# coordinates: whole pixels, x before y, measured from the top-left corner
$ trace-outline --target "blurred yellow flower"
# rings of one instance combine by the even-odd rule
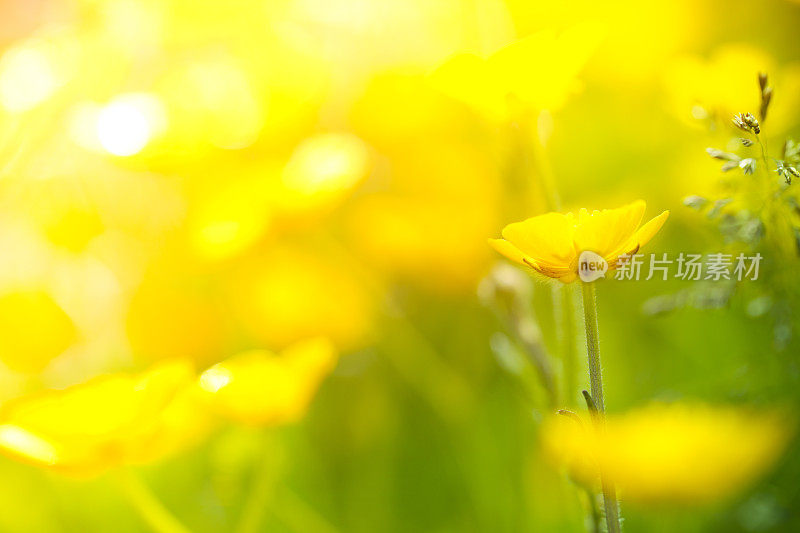
[[[701,503],[719,500],[744,488],[767,470],[782,452],[790,433],[784,420],[777,416],[732,408],[685,404],[650,406],[622,415],[608,417],[606,431],[583,425],[571,418],[559,417],[550,420],[542,428],[542,444],[547,455],[556,462],[567,466],[574,477],[586,484],[594,484],[601,468],[620,488],[624,500],[648,503],[668,502],[679,503]]]
[[[639,200],[621,208],[590,212],[582,208],[577,216],[572,213],[549,213],[507,225],[502,232],[503,239],[489,239],[490,244],[499,252],[511,260],[530,267],[539,274],[566,283],[574,281],[578,274],[578,258],[583,251],[591,251],[603,257],[607,262],[610,270],[616,269],[619,256],[634,254],[656,234],[667,219],[669,212],[665,211],[639,228],[646,206],[644,201]]]
[[[600,25],[584,23],[569,28],[560,33],[550,29],[540,31],[504,47],[485,59],[477,55],[465,53],[455,55],[432,74],[432,83],[445,93],[470,105],[492,118],[503,118],[508,116],[508,97],[514,98],[530,110],[556,110],[563,106],[568,97],[580,87],[577,76],[603,38],[604,32]]]
[[[155,360],[182,356],[207,364],[217,360],[227,333],[225,316],[203,285],[202,281],[194,283],[185,279],[179,282],[177,277],[148,277],[136,291],[129,305],[125,324],[127,337],[136,358],[147,360]]]
[[[664,71],[664,81],[676,113],[690,123],[705,119],[711,119],[727,125],[735,112],[757,112],[759,107],[758,72],[769,74],[770,84],[776,89],[776,96],[771,104],[767,123],[773,133],[794,125],[795,119],[800,108],[800,63],[780,65],[764,51],[747,44],[727,44],[714,50],[708,59],[696,56],[684,56],[673,61]]]
[[[187,225],[190,241],[195,251],[200,258],[211,260],[226,260],[241,254],[254,247],[271,230],[273,214],[272,204],[275,193],[275,185],[271,179],[277,172],[277,166],[270,163],[261,163],[253,166],[243,165],[236,168],[230,178],[221,182],[217,179],[197,180],[191,185]]]
[[[480,239],[496,221],[493,212],[484,205],[463,203],[454,206],[452,201],[430,198],[402,198],[383,194],[370,196],[359,203],[352,213],[353,234],[360,252],[383,271],[396,274],[400,278],[413,281],[428,289],[446,292],[472,290],[488,265],[487,249]],[[440,232],[434,240],[430,238],[430,228],[437,228]],[[467,204],[471,216],[463,217]]]
[[[528,0],[507,0],[503,3],[511,10],[516,29],[525,29],[546,26],[558,28],[584,21],[588,21],[605,26],[605,36],[601,48],[592,59],[592,82],[600,81],[619,90],[620,86],[636,87],[640,91],[643,83],[649,81],[662,72],[663,62],[688,46],[696,46],[696,41],[702,35],[709,16],[714,17],[712,4],[688,0],[673,0],[662,2],[647,2],[647,16],[651,23],[641,24],[642,2],[635,0],[616,0],[612,2],[597,2],[593,0],[572,0],[568,2],[532,2]]]
[[[94,196],[88,192],[91,187],[83,176],[65,175],[68,171],[63,168],[50,174],[44,173],[47,179],[15,179],[6,185],[13,189],[13,194],[7,189],[2,212],[7,214],[14,213],[15,218],[26,224],[30,224],[51,243],[58,247],[77,253],[83,252],[92,241],[106,230],[103,215]]]
[[[369,170],[369,152],[364,142],[354,135],[348,134],[328,133],[312,136],[303,141],[296,149],[282,172],[277,202],[280,210],[297,215],[308,215],[316,211],[326,211],[335,206],[365,178]]]
[[[40,290],[18,290],[0,295],[0,360],[12,370],[27,372],[37,372],[43,369],[49,362],[67,349],[77,338],[77,331],[71,319],[53,299],[48,293]]]
[[[383,152],[383,165],[376,166],[374,183],[384,184],[380,190],[366,190],[355,198],[346,214],[348,237],[356,251],[374,271],[438,292],[472,291],[490,264],[491,255],[481,238],[497,226],[502,182],[492,161],[473,146],[461,143],[414,144],[398,141],[404,147],[400,153]],[[419,135],[423,137],[431,134],[420,125]],[[436,237],[431,239],[431,228],[437,228]]]
[[[226,292],[230,298],[236,318],[256,344],[280,348],[310,337],[326,336],[340,349],[349,349],[362,346],[371,333],[376,311],[375,297],[359,277],[345,255],[330,247],[321,247],[313,253],[294,246],[275,245],[261,256],[252,258],[242,268],[229,276],[230,290]]]
[[[226,417],[239,422],[252,425],[277,424],[296,421],[304,414],[320,383],[335,366],[337,359],[336,349],[325,339],[319,338],[294,344],[278,355],[265,350],[254,350],[245,352],[230,358],[206,370],[199,378],[200,387],[208,394],[208,399],[214,410]]]
[[[154,367],[141,375],[119,374],[98,377],[84,383],[61,390],[50,390],[13,400],[0,408],[0,450],[18,459],[65,473],[80,476],[96,474],[115,466],[146,463],[183,448],[200,437],[209,425],[203,410],[198,408],[200,399],[191,366],[184,361],[174,361]]]

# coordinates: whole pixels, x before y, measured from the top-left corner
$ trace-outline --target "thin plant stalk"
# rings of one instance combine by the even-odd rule
[[[578,359],[577,346],[575,340],[576,336],[575,323],[575,313],[572,288],[571,284],[564,284],[560,289],[560,317],[559,326],[562,348],[564,384],[564,400],[567,406],[575,405],[577,387],[578,367]]]
[[[275,461],[270,461],[266,454],[261,459],[254,473],[254,477],[248,494],[244,503],[241,515],[235,531],[239,533],[253,533],[259,529],[266,510],[270,506],[275,484],[276,470]]]
[[[596,298],[594,283],[581,282],[583,303],[591,394],[591,398],[593,402],[592,417],[598,431],[605,431],[605,413],[601,366],[599,347],[599,332],[597,316]],[[620,533],[618,506],[614,485],[605,472],[601,470],[600,475],[608,533]]]
[[[154,494],[148,486],[133,472],[129,470],[122,470],[116,474],[117,485],[130,503],[155,533],[190,533],[190,530],[179,521],[163,504]]]
[[[577,389],[577,353],[575,343],[575,322],[573,301],[571,288],[569,284],[556,284],[552,289],[552,301],[558,317],[557,324],[557,330],[560,341],[564,377],[563,386],[564,400],[568,406],[573,406]],[[535,136],[531,145],[532,156],[546,203],[549,211],[560,211],[562,206],[560,194],[556,185],[557,181],[548,155],[545,141],[542,137],[540,129],[534,125]],[[537,123],[542,119],[542,113],[537,118]]]
[[[761,150],[762,162],[763,160],[765,170],[766,170],[768,174],[769,168],[766,145],[762,138],[760,134],[754,134],[755,138],[756,138]]]
[[[588,501],[589,513],[587,517],[587,520],[591,526],[591,533],[601,533],[602,530],[601,525],[601,514],[598,507],[596,496],[592,490],[586,488],[585,494]]]
[[[234,531],[238,533],[253,533],[262,530],[265,517],[270,514],[288,526],[291,531],[307,533],[336,533],[336,529],[320,513],[287,487],[278,483],[281,473],[282,453],[275,445],[267,446],[254,472],[249,492],[246,497],[238,524]]]
[[[276,494],[277,503],[273,511],[277,518],[290,528],[299,533],[338,533],[338,529],[332,524],[320,513],[297,494],[291,490],[285,487]]]
[[[533,306],[526,298],[515,295],[514,300],[507,312],[497,311],[501,318],[507,322],[508,328],[513,334],[514,338],[519,342],[526,352],[529,361],[534,368],[547,395],[549,408],[554,409],[558,406],[558,392],[556,381],[549,354],[543,340],[541,330],[535,316]]]

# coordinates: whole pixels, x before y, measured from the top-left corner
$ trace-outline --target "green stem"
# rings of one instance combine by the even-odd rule
[[[577,346],[575,340],[576,335],[575,326],[575,314],[572,288],[571,284],[564,284],[560,289],[561,293],[560,297],[561,306],[560,334],[562,345],[563,368],[564,374],[564,398],[567,406],[571,406],[575,405],[577,387],[578,361]]]
[[[306,533],[338,533],[338,530],[323,516],[295,493],[287,488],[283,488],[276,497],[278,501],[273,511],[277,517],[294,531]]]
[[[539,134],[538,122],[540,114],[535,120],[529,120],[529,127],[536,133],[532,136],[536,139],[531,143],[534,162],[538,176],[543,195],[550,211],[561,211],[561,198],[556,183],[555,174],[550,161],[544,141]]]
[[[116,477],[117,484],[130,503],[138,512],[144,521],[157,533],[190,533],[189,529],[184,526],[158,499],[149,488],[141,480],[135,473],[129,470],[121,470]]]
[[[600,432],[605,430],[605,411],[599,345],[599,338],[595,289],[593,283],[581,282],[583,303],[591,394],[596,409],[593,418]],[[600,475],[608,533],[620,533],[618,506],[616,498],[616,491],[614,485],[605,472],[601,470]]]
[[[264,513],[270,502],[273,492],[276,473],[276,462],[270,460],[266,453],[261,459],[254,474],[253,480],[242,510],[236,530],[239,533],[252,533],[258,530],[263,519]]]
[[[583,302],[583,307],[585,324],[591,396],[598,411],[601,415],[605,412],[599,346],[598,326],[595,290],[593,283],[581,282]]]
[[[513,333],[516,340],[521,344],[537,374],[540,381],[547,394],[549,409],[555,409],[558,405],[558,391],[549,355],[543,341],[541,331],[535,317],[532,303],[526,301],[522,298],[516,296],[514,304],[505,318],[509,324],[509,328]]]
[[[769,169],[766,147],[762,139],[760,134],[754,134],[758,142],[761,149],[762,161],[763,161],[765,170],[768,175]]]
[[[601,516],[595,495],[592,490],[586,488],[585,493],[588,500],[589,512],[588,518],[591,525],[591,529],[592,533],[601,533]]]
[[[419,329],[409,316],[407,311],[393,302],[389,302],[385,314],[389,316],[384,336],[386,349],[382,350],[388,361],[403,379],[425,399],[443,419],[448,421],[456,419],[464,413],[463,405],[474,401],[472,390],[465,379]],[[347,263],[348,267],[354,270],[360,281],[377,299],[384,298],[383,289],[380,281],[371,270],[338,240],[327,234],[323,242],[341,255]]]

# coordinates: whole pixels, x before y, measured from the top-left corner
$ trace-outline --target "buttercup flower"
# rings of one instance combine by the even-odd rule
[[[207,424],[199,403],[191,366],[182,360],[158,365],[141,375],[117,374],[99,377],[67,389],[42,392],[11,401],[0,408],[0,450],[18,459],[69,474],[81,476],[99,473],[108,468],[129,464],[140,464],[152,461],[184,447],[203,434]]]
[[[790,433],[784,420],[774,414],[755,413],[738,408],[685,404],[654,405],[608,418],[605,430],[564,417],[552,418],[542,430],[543,446],[547,455],[557,463],[567,466],[572,476],[586,484],[594,484],[601,470],[620,488],[624,500],[648,503],[702,503],[721,499],[747,486],[772,465],[784,448]]]
[[[609,271],[616,268],[620,256],[634,254],[657,233],[669,215],[667,210],[639,228],[646,206],[645,202],[640,200],[620,208],[591,212],[582,208],[577,215],[570,213],[550,213],[530,218],[524,221],[507,225],[502,232],[503,239],[489,239],[490,244],[499,252],[515,262],[531,267],[538,274],[567,283],[574,281],[578,275],[578,258],[583,251],[592,251],[607,260]]]
[[[337,356],[335,349],[329,341],[320,338],[294,344],[278,355],[265,350],[253,350],[237,355],[210,368],[200,376],[200,386],[208,395],[209,402],[214,410],[226,417],[248,425],[278,424],[296,421],[304,414],[320,383],[336,364]]]
[[[499,119],[508,117],[508,96],[512,97],[528,108],[536,110],[556,110],[562,107],[571,94],[577,92],[580,86],[578,76],[586,63],[600,44],[606,31],[598,24],[583,23],[572,26],[559,33],[551,30],[543,30],[507,45],[486,58],[469,53],[457,54],[444,63],[432,76],[432,83],[444,93],[464,102],[492,118]]]

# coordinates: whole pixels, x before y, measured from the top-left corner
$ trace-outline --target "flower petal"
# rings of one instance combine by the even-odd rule
[[[497,251],[509,259],[520,264],[526,265],[524,260],[525,256],[521,251],[508,241],[501,239],[488,239],[489,244]]]
[[[666,210],[646,223],[636,232],[635,236],[638,246],[641,247],[648,243],[652,238],[661,228],[669,216],[669,211]]]
[[[575,217],[571,214],[549,213],[544,215],[533,217],[521,222],[509,224],[503,229],[502,234],[505,239],[510,242],[524,254],[531,257],[538,263],[545,263],[553,267],[568,267],[576,254],[572,243],[575,230]]]
[[[588,250],[605,257],[621,247],[631,239],[641,221],[646,205],[644,201],[639,200],[621,208],[590,212],[584,209],[580,210],[575,236],[575,247],[577,253]]]
[[[653,218],[640,228],[636,232],[630,239],[611,253],[605,256],[610,265],[615,266],[615,262],[621,254],[634,254],[638,252],[642,246],[648,243],[653,236],[660,230],[669,215],[669,211],[665,211]]]

